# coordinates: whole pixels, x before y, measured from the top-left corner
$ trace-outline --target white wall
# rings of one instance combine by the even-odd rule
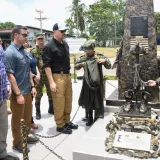
[[[74,54],[79,53],[80,53],[79,48],[82,47],[80,46],[84,44],[84,42],[88,41],[84,38],[66,38],[66,42],[68,43],[70,51],[71,54],[76,53]]]
[[[28,41],[31,46],[32,44],[32,47],[36,45],[35,44],[36,34],[40,33],[40,29],[32,28],[27,28],[29,33],[28,36]],[[52,32],[46,32],[45,39],[45,44],[49,42],[52,38]],[[43,33],[45,33],[44,30]]]

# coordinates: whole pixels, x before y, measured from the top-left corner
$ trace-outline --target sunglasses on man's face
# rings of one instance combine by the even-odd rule
[[[43,38],[38,38],[38,40],[43,40]]]
[[[27,37],[29,35],[27,34],[21,34],[23,37]]]
[[[59,32],[64,33],[66,32],[66,30],[62,30]]]

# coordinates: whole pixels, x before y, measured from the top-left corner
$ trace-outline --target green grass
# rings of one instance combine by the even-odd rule
[[[71,74],[71,78],[73,79],[78,77],[77,76],[76,74]]]
[[[105,76],[106,80],[117,80],[119,79],[115,76],[111,76],[107,75]]]
[[[112,58],[116,56],[116,52],[118,48],[119,50],[119,47],[97,47],[96,46],[95,51],[101,53],[110,58]],[[82,53],[75,53],[77,54],[72,53],[71,55],[70,53],[70,63],[73,64],[74,62],[74,55],[76,58],[81,56],[82,55],[84,54]],[[160,51],[160,46],[157,46],[157,51]]]
[[[95,50],[97,52],[99,52],[110,58],[112,58],[116,56],[116,52],[118,48],[116,47],[96,47]]]
[[[107,75],[105,76],[106,80],[117,80],[119,79],[115,76],[111,76]],[[71,78],[74,79],[74,74],[71,74]]]
[[[44,85],[43,89],[43,93],[46,93],[46,87]]]
[[[118,48],[114,47],[96,47],[95,50],[97,52],[104,54],[104,56],[106,56],[110,58],[112,58],[116,56],[116,52]],[[70,53],[70,63],[73,64],[74,62],[74,55],[76,58],[81,56],[82,55],[84,54],[82,53],[75,53],[77,54],[72,53],[71,55]]]

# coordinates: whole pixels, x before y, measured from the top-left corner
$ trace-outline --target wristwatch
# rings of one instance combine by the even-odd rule
[[[31,90],[33,88],[37,88],[35,86],[31,86]]]

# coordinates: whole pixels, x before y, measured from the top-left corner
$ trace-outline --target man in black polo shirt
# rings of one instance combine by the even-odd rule
[[[65,134],[70,134],[72,133],[72,129],[77,129],[78,125],[73,124],[70,120],[70,115],[72,107],[72,85],[70,76],[69,71],[70,73],[70,61],[69,48],[68,44],[64,41],[66,29],[68,29],[66,27],[57,23],[53,25],[53,39],[44,47],[43,54],[43,60],[46,74],[49,81],[51,91],[54,105],[54,115],[57,127],[57,131],[61,132]]]

